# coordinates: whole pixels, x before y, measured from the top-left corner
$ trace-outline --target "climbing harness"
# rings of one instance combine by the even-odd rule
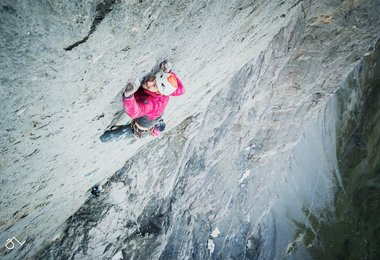
[[[147,133],[153,135],[152,132],[154,127],[150,128],[146,128],[139,125],[135,120],[136,119],[132,119],[131,124],[130,124],[132,129],[132,133],[133,137],[137,139],[141,139],[143,137],[144,133]]]

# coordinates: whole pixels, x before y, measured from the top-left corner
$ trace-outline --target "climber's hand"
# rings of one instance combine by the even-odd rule
[[[138,89],[138,87],[136,83],[133,83],[129,82],[126,87],[124,91],[124,95],[125,97],[129,97],[133,95]]]
[[[167,60],[163,60],[165,61],[161,62],[160,67],[164,72],[168,73],[170,72],[172,68],[172,64]]]

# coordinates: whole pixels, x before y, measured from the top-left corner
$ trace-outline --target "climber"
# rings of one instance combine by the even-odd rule
[[[177,75],[173,72],[171,63],[166,60],[160,64],[158,71],[151,73],[143,79],[142,84],[134,83],[128,82],[123,94],[123,100],[124,110],[128,116],[132,118],[131,124],[125,125],[119,125],[111,127],[111,129],[105,132],[99,139],[103,142],[107,142],[127,138],[142,138],[148,135],[152,135],[156,137],[164,130],[165,124],[163,121],[162,116],[171,96],[177,96],[182,95],[185,91],[184,87]]]

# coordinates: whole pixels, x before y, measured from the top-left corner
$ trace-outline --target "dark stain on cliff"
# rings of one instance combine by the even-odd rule
[[[103,20],[113,9],[114,6],[117,2],[117,0],[105,0],[105,1],[98,4],[97,4],[95,13],[95,17],[93,21],[90,29],[88,34],[84,38],[65,48],[63,49],[66,51],[70,51],[81,44],[86,42],[96,29],[96,28]]]

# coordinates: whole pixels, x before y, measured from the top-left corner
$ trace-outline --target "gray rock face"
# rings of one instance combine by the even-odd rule
[[[241,1],[194,1],[181,3],[177,1],[108,1],[3,1],[0,5],[1,58],[0,68],[1,112],[0,141],[1,197],[0,228],[1,256],[7,259],[263,259],[330,257],[374,258],[378,254],[377,222],[379,183],[379,55],[380,6],[378,1]],[[129,78],[143,77],[152,67],[165,58],[170,59],[188,91],[182,97],[172,97],[165,114],[168,131],[158,139],[149,138],[130,144],[126,142],[103,144],[97,139],[106,127],[121,116],[120,92]],[[90,187],[100,182],[104,189],[98,198],[90,195]],[[10,249],[4,245],[13,237],[24,243]],[[360,235],[352,236],[350,228]]]

